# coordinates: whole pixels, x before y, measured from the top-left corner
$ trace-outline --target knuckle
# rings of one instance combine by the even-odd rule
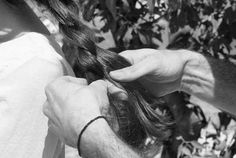
[[[119,55],[127,59],[129,59],[133,51],[134,52],[134,50],[126,50],[124,51],[119,53]],[[133,53],[133,54],[134,54],[135,53]]]
[[[70,82],[72,79],[72,77],[70,76],[64,76],[60,78],[62,81]]]
[[[130,53],[132,51],[130,50],[126,50],[121,52],[120,51],[119,55],[125,55]]]
[[[64,84],[62,83],[67,84],[71,84],[69,83],[73,84],[76,84],[82,86],[84,86],[88,84],[86,79],[82,78],[78,78],[70,76],[63,76],[61,79],[61,84]]]
[[[99,79],[101,80],[98,80],[94,82],[93,83],[93,84],[98,85],[102,85],[106,84],[106,81]]]
[[[59,82],[58,83],[66,82],[70,82],[71,81],[70,76],[63,76],[55,80],[55,83]]]
[[[107,87],[107,82],[103,80],[98,80],[93,82],[88,86],[90,87],[94,87],[96,89],[100,89],[100,88],[104,89],[102,88]]]
[[[135,66],[131,66],[133,67],[129,67],[131,68],[127,70],[129,71],[126,71],[125,75],[129,75],[130,77],[130,75],[138,73],[140,69]]]
[[[75,83],[77,83],[83,85],[87,85],[88,83],[86,79],[84,78],[80,78],[70,77],[71,81]]]
[[[60,86],[61,85],[59,80],[55,80],[49,83],[49,84],[45,86],[45,92],[48,96],[48,94],[52,94],[52,93],[56,92],[56,91]]]

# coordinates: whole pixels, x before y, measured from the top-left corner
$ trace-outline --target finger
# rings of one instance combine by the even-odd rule
[[[107,80],[98,80],[96,81],[91,83],[90,86],[94,86],[92,87],[95,88],[97,90],[101,90],[105,92],[106,95],[107,93],[108,92],[113,95],[114,95],[120,99],[121,100],[126,100],[128,99],[128,95],[126,91],[120,87],[118,87],[112,83]]]
[[[48,127],[53,126],[53,123],[55,126],[55,122],[53,120],[49,119],[48,122]]]
[[[60,133],[60,129],[56,126],[52,120],[49,120],[48,123],[48,127],[49,131],[50,131],[54,134],[63,142],[64,142],[64,138],[62,137]]]
[[[109,105],[109,101],[107,93],[108,93],[108,86],[106,81],[102,80],[98,80],[93,82],[89,85],[89,89],[90,87],[92,91],[95,95],[100,106],[104,107],[108,107]]]
[[[128,99],[128,95],[126,91],[120,87],[118,87],[112,83],[106,80],[107,84],[107,88],[109,93],[115,96],[121,100],[127,100]]]
[[[58,116],[57,118],[54,112],[56,111],[54,111],[55,109],[51,106],[50,105],[48,101],[46,101],[43,106],[43,112],[45,116],[47,116],[50,121],[51,119],[51,122],[55,123],[53,124],[59,123],[58,118]]]
[[[89,87],[94,89],[97,90],[102,91],[106,93],[107,93],[108,87],[108,85],[106,81],[102,80],[98,80],[93,82],[89,85]]]
[[[52,111],[52,107],[50,105],[48,101],[46,101],[43,105],[43,114],[49,118],[50,119],[55,119],[54,114]],[[53,120],[54,122],[57,120]]]
[[[156,64],[151,61],[153,60],[147,57],[148,58],[145,58],[139,62],[129,67],[128,67],[118,70],[110,72],[110,76],[115,80],[126,82],[135,80],[141,77],[151,73],[152,72],[154,72],[155,68],[153,65]]]
[[[165,83],[159,84],[155,86],[154,87],[152,82],[146,82],[145,80],[141,80],[141,84],[150,92],[155,96],[157,97],[161,97],[171,93],[179,90],[179,87],[181,80],[177,80],[173,82],[167,83]]]
[[[137,62],[141,60],[151,54],[156,53],[159,51],[155,49],[140,49],[136,50],[127,50],[120,53],[118,54],[128,60],[132,65]]]
[[[58,136],[59,136],[59,131],[57,127],[54,122],[50,119],[48,121],[48,129],[53,133]]]
[[[49,118],[51,118],[52,114],[51,115],[50,107],[48,101],[46,101],[43,105],[43,111],[44,115],[48,117]]]
[[[51,102],[52,101],[51,90],[50,85],[47,85],[45,88],[46,99],[47,99],[43,106],[43,110],[45,107],[45,110],[48,106],[48,102]]]

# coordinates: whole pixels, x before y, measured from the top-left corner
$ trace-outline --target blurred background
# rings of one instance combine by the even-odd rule
[[[120,52],[129,49],[151,48],[160,49],[186,49],[195,51],[214,58],[228,62],[236,63],[236,0],[140,0],[81,0],[83,13],[82,18],[84,23],[94,30],[96,34],[99,46],[116,52]],[[176,92],[162,98],[170,108],[176,120],[177,127],[170,141],[166,142],[161,154],[159,154],[155,157],[170,158],[236,158],[236,145],[235,141],[236,133],[236,123],[233,117],[194,97],[183,93]],[[58,31],[58,27],[55,21],[45,8],[40,8],[41,14],[30,0],[28,2],[43,22],[54,36],[62,48],[69,63],[73,65],[75,61],[75,49],[64,40]]]

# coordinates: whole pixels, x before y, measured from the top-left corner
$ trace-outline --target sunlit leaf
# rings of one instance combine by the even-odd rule
[[[147,0],[147,2],[148,8],[150,13],[153,13],[155,6],[155,4],[156,0]]]
[[[147,40],[145,36],[144,34],[143,36],[143,34],[139,32],[139,34],[138,32],[139,38],[143,44],[147,44]]]
[[[196,141],[191,141],[191,143],[194,147],[195,148],[200,149],[204,148],[204,146]]]
[[[115,18],[116,20],[116,0],[106,0],[106,5],[111,14],[112,14],[114,20]]]

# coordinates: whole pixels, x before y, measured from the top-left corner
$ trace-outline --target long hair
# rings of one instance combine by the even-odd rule
[[[115,53],[98,47],[95,42],[95,38],[93,32],[79,20],[79,16],[78,15],[81,9],[79,0],[35,0],[39,3],[47,7],[59,22],[59,27],[66,40],[77,49],[76,57],[76,61],[73,68],[77,77],[82,77],[87,79],[88,83],[90,83],[99,79],[106,79],[118,87],[124,89],[128,95],[128,100],[121,100],[116,95],[108,94],[111,108],[117,120],[119,129],[117,133],[122,139],[130,145],[137,148],[143,148],[144,141],[148,136],[153,137],[160,142],[167,140],[170,137],[173,124],[172,118],[169,114],[165,106],[161,106],[158,102],[158,99],[153,96],[137,81],[128,82],[128,83],[114,81],[109,75],[109,72],[115,70],[130,66],[131,64],[124,58]]]

